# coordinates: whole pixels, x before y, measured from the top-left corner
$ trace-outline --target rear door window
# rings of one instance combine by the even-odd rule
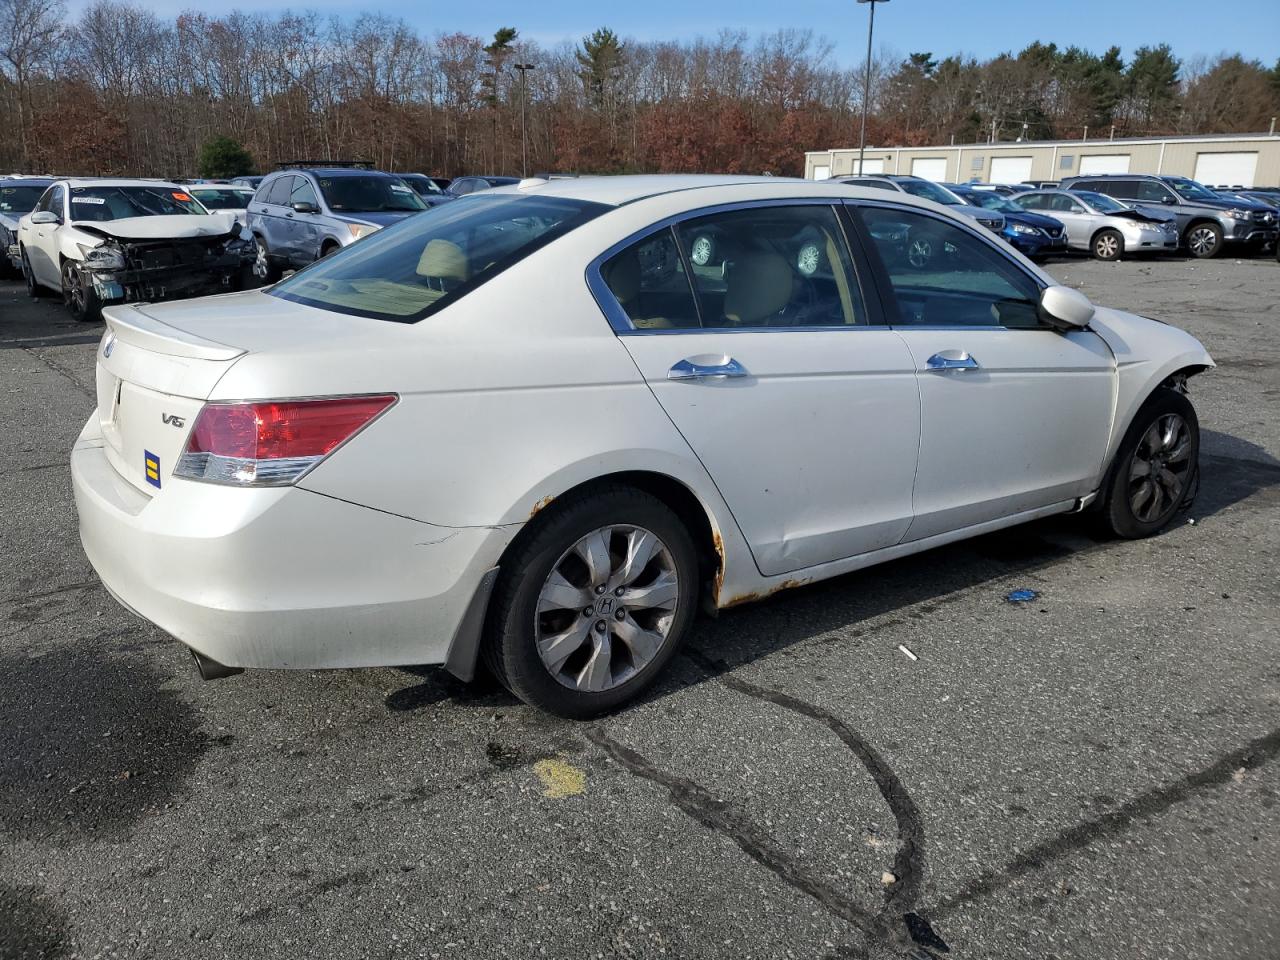
[[[283,206],[288,205],[295,178],[291,176],[282,176],[271,183],[264,202]]]
[[[689,280],[672,228],[666,228],[631,245],[605,262],[600,275],[636,330],[688,329],[701,327],[701,322]]]
[[[1138,181],[1136,185],[1135,199],[1146,202],[1157,203],[1173,202],[1173,193],[1162,184],[1156,181]]]
[[[675,227],[684,260],[689,263],[703,328],[782,327],[839,327],[867,323],[853,266],[835,210],[830,205],[765,205],[683,221]]]

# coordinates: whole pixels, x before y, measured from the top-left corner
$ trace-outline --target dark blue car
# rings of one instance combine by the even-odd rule
[[[1004,214],[1005,224],[1001,236],[1019,251],[1031,258],[1038,258],[1065,252],[1067,248],[1066,230],[1062,222],[1049,216],[1029,212],[1011,202],[1004,196],[989,190],[977,190],[965,185],[957,185],[949,188],[968,203]]]

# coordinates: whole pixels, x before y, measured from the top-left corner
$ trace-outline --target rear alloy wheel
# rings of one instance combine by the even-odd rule
[[[1091,252],[1094,258],[1103,261],[1115,261],[1122,255],[1124,248],[1123,237],[1118,231],[1111,229],[1104,229],[1094,236],[1091,246]]]
[[[1166,526],[1180,508],[1186,505],[1195,491],[1198,480],[1199,426],[1194,407],[1184,395],[1170,388],[1160,388],[1143,406],[1131,425],[1119,449],[1106,491],[1103,512],[1105,523],[1115,535],[1126,538],[1139,538],[1154,534]]]
[[[614,708],[635,696],[657,676],[676,651],[695,615],[698,578],[696,556],[692,541],[677,516],[660,501],[639,490],[615,486],[552,508],[554,512],[537,518],[538,530],[502,562],[502,572],[492,602],[484,651],[486,663],[504,685],[524,701],[565,717],[586,717]]]
[[[1223,229],[1216,223],[1199,223],[1192,226],[1186,235],[1185,241],[1188,250],[1194,258],[1212,258],[1220,252],[1223,244]]]
[[[94,323],[101,321],[101,303],[92,283],[85,275],[77,261],[67,260],[62,265],[62,288],[64,303],[72,317],[79,322]]]

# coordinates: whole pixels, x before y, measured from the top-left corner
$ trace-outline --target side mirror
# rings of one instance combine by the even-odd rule
[[[1060,285],[1051,285],[1042,291],[1040,299],[1041,312],[1049,324],[1063,330],[1086,328],[1095,313],[1095,307],[1085,295],[1072,288]]]
[[[296,202],[291,205],[294,211],[301,214],[311,214],[318,213],[319,209],[316,204],[309,202],[301,201],[303,202]]]
[[[1174,205],[1176,202],[1175,198],[1167,194],[1163,196],[1160,202],[1166,205]]]
[[[61,222],[59,217],[52,211],[43,210],[37,211],[31,214],[30,222],[33,224],[55,224]]]

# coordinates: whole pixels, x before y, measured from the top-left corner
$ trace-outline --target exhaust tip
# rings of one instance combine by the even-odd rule
[[[243,668],[227,666],[195,651],[191,650],[192,655],[201,678],[206,681],[220,679],[236,675],[244,672]]]

